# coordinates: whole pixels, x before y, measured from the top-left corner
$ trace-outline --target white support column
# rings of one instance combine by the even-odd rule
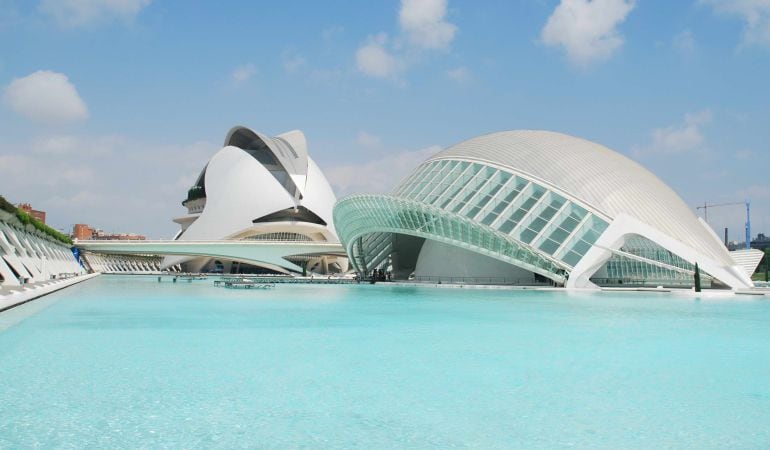
[[[667,249],[691,264],[698,263],[700,268],[716,279],[734,289],[743,289],[753,287],[753,281],[737,266],[725,266],[683,243],[626,214],[619,214],[574,268],[566,285],[567,288],[597,288],[589,279],[613,254],[611,250],[618,250],[629,235],[639,235]]]

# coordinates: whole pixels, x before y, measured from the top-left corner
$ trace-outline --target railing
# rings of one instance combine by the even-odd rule
[[[599,286],[606,287],[655,287],[659,286],[668,287],[681,287],[688,288],[694,286],[694,280],[682,279],[678,280],[667,278],[629,278],[625,279],[613,278],[591,278],[590,281]],[[707,287],[711,286],[711,280],[704,277],[702,284]]]
[[[257,283],[280,284],[305,284],[309,283],[316,284],[352,284],[357,282],[356,280],[349,278],[334,277],[329,275],[323,276],[297,277],[282,275],[275,275],[257,274],[253,275],[245,274],[237,275],[224,275],[219,279],[214,281],[215,285],[242,281],[246,280]]]
[[[93,240],[76,240],[74,245],[78,247],[106,247],[115,245],[126,246],[140,246],[148,244],[159,244],[175,246],[183,246],[188,245],[203,244],[207,245],[212,244],[232,246],[273,246],[291,244],[332,247],[341,247],[341,244],[337,242],[321,241],[292,241],[270,240],[227,240],[223,239],[213,240],[186,240],[184,241],[176,240]]]
[[[183,203],[189,202],[195,200],[206,197],[206,193],[204,188],[200,186],[194,186],[188,190],[187,199]]]
[[[502,285],[527,286],[556,286],[552,280],[546,280],[540,281],[529,278],[497,277],[468,277],[446,276],[416,276],[408,280],[411,281],[441,284],[479,284]]]

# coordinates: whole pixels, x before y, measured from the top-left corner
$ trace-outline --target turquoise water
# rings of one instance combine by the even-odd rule
[[[350,447],[365,448],[475,447],[480,448],[767,448],[770,444],[770,301],[753,298],[697,299],[658,294],[581,294],[367,286],[278,286],[272,291],[237,291],[214,288],[207,282],[157,284],[156,278],[103,276],[0,314],[0,448],[297,448]]]

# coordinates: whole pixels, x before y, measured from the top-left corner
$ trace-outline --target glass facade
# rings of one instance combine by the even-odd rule
[[[560,282],[564,282],[566,271],[564,267],[526,245],[521,244],[511,237],[474,222],[469,219],[420,202],[391,196],[379,195],[360,195],[347,198],[339,203],[334,211],[337,230],[345,246],[349,249],[351,261],[359,272],[367,272],[385,261],[391,242],[391,233],[423,237],[466,248],[527,269]]]
[[[594,276],[591,281],[600,286],[614,286],[618,285],[641,286],[691,287],[694,283],[694,266],[680,257],[651,241],[640,236],[634,236],[626,240],[620,251],[633,257],[618,253],[613,255]],[[704,287],[709,287],[712,281],[712,277],[701,271],[701,282]]]
[[[443,241],[503,260],[561,282],[595,243],[609,225],[605,218],[526,175],[480,163],[453,159],[443,159],[424,162],[398,186],[391,195],[352,196],[340,201],[335,209],[335,222],[342,241],[352,257],[352,263],[359,272],[387,266],[391,252],[395,251],[393,234],[405,234]],[[597,284],[692,285],[694,267],[686,261],[641,236],[629,239],[592,278]],[[711,284],[711,277],[703,273],[704,286]]]
[[[537,183],[515,174],[478,163],[455,160],[440,160],[426,162],[416,169],[394,192],[395,196],[418,201],[470,219],[525,244],[571,268],[579,261],[607,227],[608,223],[575,203]]]

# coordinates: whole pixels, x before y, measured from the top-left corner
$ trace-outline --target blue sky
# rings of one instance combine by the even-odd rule
[[[491,1],[415,0],[374,2],[99,0],[0,0],[0,192],[12,201],[27,201],[49,213],[49,223],[62,229],[83,221],[110,231],[139,232],[157,238],[173,236],[177,226],[170,219],[185,212],[180,203],[201,167],[220,146],[228,129],[239,123],[271,135],[300,128],[308,138],[311,155],[326,172],[338,195],[387,190],[420,161],[441,148],[487,132],[527,128],[559,131],[596,141],[629,156],[651,169],[691,204],[752,200],[754,232],[770,232],[770,184],[767,163],[770,151],[770,0],[549,0]],[[744,214],[738,207],[710,211],[709,220],[718,233],[727,225],[733,238],[742,238]]]

